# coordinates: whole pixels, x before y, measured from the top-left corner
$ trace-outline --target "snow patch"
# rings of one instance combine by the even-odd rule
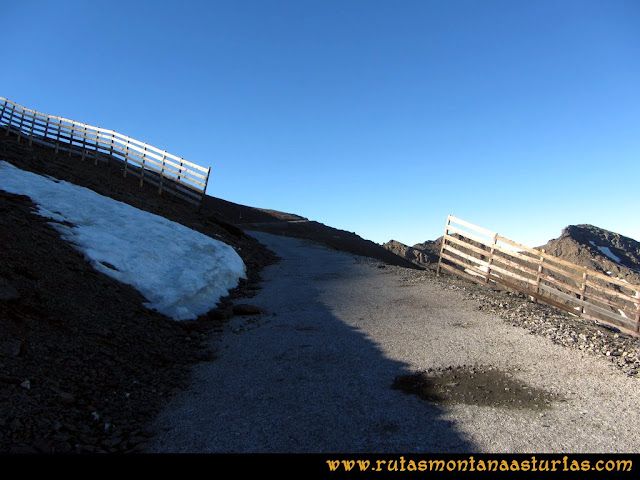
[[[593,241],[589,241],[589,244],[597,248],[599,251],[610,259],[617,263],[621,263],[621,259],[611,252],[610,248],[605,246],[599,246]]]
[[[601,246],[597,246],[597,249],[606,256],[617,263],[621,263],[621,259],[612,253],[609,247]]]
[[[55,221],[50,223],[68,241],[83,254],[96,270],[138,290],[148,301],[145,305],[177,320],[191,320],[215,307],[217,302],[238,284],[239,278],[246,278],[246,267],[241,258],[231,246],[164,218],[135,208],[129,205],[98,194],[89,189],[21,170],[6,162],[0,160],[0,189],[16,194],[28,195],[38,206],[38,214]],[[67,222],[74,225],[68,227],[57,222]]]

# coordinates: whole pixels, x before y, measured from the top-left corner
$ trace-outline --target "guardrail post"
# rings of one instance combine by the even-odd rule
[[[439,276],[441,271],[441,267],[442,257],[444,251],[446,239],[448,235],[449,227],[451,219],[451,215],[449,214],[447,218],[447,219],[444,236],[443,235],[442,241],[439,260],[436,272],[437,276]]]

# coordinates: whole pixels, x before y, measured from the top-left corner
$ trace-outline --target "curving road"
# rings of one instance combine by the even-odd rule
[[[609,362],[557,345],[477,310],[471,301],[418,272],[397,267],[380,268],[379,262],[325,249],[301,240],[254,232],[250,233],[283,258],[281,262],[266,269],[262,289],[250,301],[265,311],[258,317],[233,317],[223,336],[212,340],[220,358],[198,366],[190,388],[174,398],[157,420],[156,429],[159,433],[150,444],[149,452],[234,453],[340,453],[535,452],[640,452],[640,390],[638,380],[620,373]],[[427,369],[460,365],[490,365],[532,389],[541,389],[556,399],[549,408],[512,408],[448,402],[435,404],[390,388],[397,376]]]

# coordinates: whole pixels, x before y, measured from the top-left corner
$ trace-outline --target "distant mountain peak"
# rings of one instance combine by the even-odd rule
[[[565,226],[558,238],[551,240],[541,247],[550,254],[589,268],[635,283],[640,283],[640,242],[617,233],[602,228],[587,224]]]
[[[382,246],[386,249],[403,258],[421,267],[433,267],[438,261],[441,242],[441,238],[434,241],[426,241],[420,244],[417,244],[412,247],[395,240],[390,240]]]

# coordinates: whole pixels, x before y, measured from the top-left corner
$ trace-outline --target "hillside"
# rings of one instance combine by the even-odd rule
[[[216,352],[209,350],[207,339],[221,331],[221,324],[233,315],[227,298],[221,301],[218,308],[194,321],[178,322],[142,306],[145,299],[133,288],[115,281],[91,268],[80,253],[65,242],[47,220],[34,213],[36,206],[28,197],[0,191],[0,319],[0,452],[98,452],[117,453],[142,451],[155,432],[147,427],[169,397],[188,384],[193,364],[216,359]],[[249,298],[257,292],[261,269],[277,260],[275,255],[243,231],[254,230],[312,240],[331,248],[371,257],[391,265],[431,270],[437,262],[441,239],[408,247],[393,241],[381,246],[346,231],[336,229],[294,214],[246,206],[207,196],[201,210],[173,198],[159,195],[149,186],[140,187],[137,179],[123,178],[117,165],[96,165],[75,155],[57,154],[47,147],[32,145],[0,130],[0,158],[22,169],[68,181],[174,221],[233,246],[247,266],[248,279],[231,292],[230,298]],[[592,227],[568,227],[561,237],[544,246],[551,252],[597,263],[602,270],[627,279],[627,265],[638,270],[638,242]],[[506,311],[501,297],[494,302],[501,312]],[[613,350],[607,343],[603,351]],[[490,294],[482,290],[482,298]]]
[[[559,237],[551,240],[538,248],[546,250],[550,254],[577,264],[635,284],[640,284],[640,242],[613,232],[590,225],[569,225],[564,229]]]
[[[210,361],[216,357],[203,342],[230,317],[229,299],[222,299],[218,308],[194,321],[178,322],[142,306],[145,299],[134,289],[94,270],[77,250],[71,247],[45,219],[35,214],[36,206],[27,196],[0,192],[0,319],[0,452],[118,453],[140,451],[153,433],[146,428],[170,395],[188,384],[191,367],[195,362]],[[231,245],[241,256],[247,268],[248,279],[231,292],[230,298],[250,298],[255,293],[262,268],[278,260],[276,256],[239,227],[259,229],[321,241],[329,248],[338,248],[405,266],[410,264],[377,245],[349,232],[334,229],[293,214],[246,206],[207,196],[199,212],[191,205],[171,197],[158,195],[155,189],[147,185],[140,187],[137,178],[123,178],[117,165],[96,165],[90,160],[82,161],[79,155],[55,154],[53,149],[20,140],[0,129],[0,158],[21,169],[89,188],[100,194],[164,217]]]
[[[434,269],[438,261],[441,247],[442,237],[434,241],[426,241],[411,247],[394,240],[391,240],[383,245],[383,247],[398,256],[422,268]]]
[[[640,242],[613,232],[591,225],[569,225],[563,230],[558,238],[549,240],[546,244],[535,248],[544,249],[548,253],[557,257],[611,276],[619,278],[635,284],[640,284]],[[419,266],[433,269],[438,262],[442,237],[434,241],[428,241],[412,246],[408,246],[394,240],[388,242],[382,246],[397,255]]]

